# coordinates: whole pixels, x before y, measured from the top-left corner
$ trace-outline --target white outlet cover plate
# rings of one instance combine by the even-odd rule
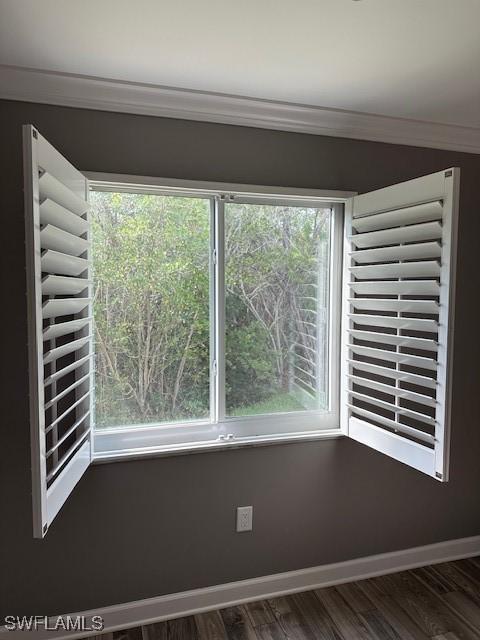
[[[238,532],[252,531],[253,521],[253,506],[244,506],[242,507],[237,507],[236,530]]]

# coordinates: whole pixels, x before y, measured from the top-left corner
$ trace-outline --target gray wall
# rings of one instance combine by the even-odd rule
[[[49,614],[80,610],[252,577],[479,534],[480,434],[478,415],[479,384],[478,309],[478,240],[480,233],[478,198],[480,156],[341,139],[3,101],[0,105],[2,203],[2,349],[1,448],[2,480],[0,568],[2,614]],[[32,540],[27,382],[27,343],[22,185],[21,124],[30,122],[80,169],[167,177],[286,186],[365,191],[455,165],[462,167],[461,203],[454,373],[453,428],[451,483],[443,485],[356,443],[343,439],[109,464],[91,467],[75,490],[43,541]],[[246,504],[254,504],[254,532],[240,535],[234,533],[234,508]]]

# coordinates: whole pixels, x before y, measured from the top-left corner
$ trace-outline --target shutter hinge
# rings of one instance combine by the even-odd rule
[[[212,365],[212,372],[214,376],[217,376],[218,370],[217,360],[213,360]]]
[[[212,261],[214,265],[217,265],[217,251],[215,248],[212,252]]]

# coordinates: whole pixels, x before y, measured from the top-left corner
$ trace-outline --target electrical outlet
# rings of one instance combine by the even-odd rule
[[[236,530],[238,532],[252,531],[253,510],[253,506],[244,506],[242,507],[237,507]]]

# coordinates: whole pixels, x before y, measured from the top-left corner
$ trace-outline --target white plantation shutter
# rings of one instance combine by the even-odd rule
[[[350,437],[442,481],[448,481],[450,423],[450,374],[452,355],[452,328],[459,169],[450,169],[352,198],[346,205],[345,238],[342,369],[342,430]]]
[[[92,337],[90,255],[90,232],[87,201],[88,181],[30,125],[24,125],[25,194],[28,310],[29,316],[29,360],[33,513],[34,537],[43,537],[54,518],[91,461],[92,437],[91,429],[93,394],[91,378],[92,364]]]

